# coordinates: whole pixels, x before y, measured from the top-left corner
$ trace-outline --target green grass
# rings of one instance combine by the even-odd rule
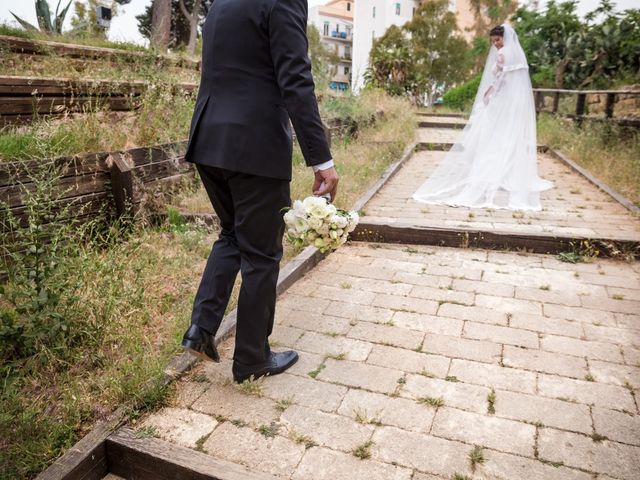
[[[165,366],[179,349],[179,339],[189,321],[192,298],[198,279],[194,272],[204,261],[203,252],[210,247],[212,236],[193,231],[177,234],[162,230],[139,228],[133,235],[106,246],[76,245],[76,254],[66,258],[68,274],[78,277],[80,288],[62,294],[78,297],[65,312],[71,325],[88,333],[70,332],[83,341],[68,344],[63,350],[43,346],[35,355],[22,359],[5,359],[0,369],[3,385],[0,395],[0,439],[0,469],[6,477],[17,480],[31,478],[88,432],[96,420],[103,418],[120,406],[125,406],[134,425],[141,412],[162,406],[173,387],[162,386]],[[0,295],[0,319],[10,311],[7,297]],[[12,287],[5,283],[5,294]]]
[[[143,95],[141,108],[134,113],[107,112],[96,108],[83,115],[64,119],[49,119],[42,117],[27,128],[11,128],[0,130],[0,162],[34,159],[47,159],[89,152],[114,151],[136,146],[147,146],[184,140],[187,136],[195,101],[194,95],[173,95],[168,86],[159,86]]]
[[[614,126],[596,123],[586,122],[579,129],[572,121],[560,119],[550,115],[541,114],[538,121],[538,142],[549,145],[560,150],[577,163],[588,170],[597,178],[603,181],[637,205],[640,205],[640,132],[632,129],[624,129]]]

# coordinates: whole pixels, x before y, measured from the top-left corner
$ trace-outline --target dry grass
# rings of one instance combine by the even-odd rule
[[[594,123],[585,122],[581,128],[576,127],[570,120],[564,120],[548,115],[540,115],[538,123],[538,142],[546,144],[559,149],[576,162],[636,204],[640,206],[640,134],[636,131],[623,130],[617,127]]]

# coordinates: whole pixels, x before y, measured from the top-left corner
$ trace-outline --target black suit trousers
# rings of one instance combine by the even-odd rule
[[[265,361],[270,353],[268,338],[273,328],[279,267],[283,252],[282,241],[284,226],[282,209],[290,205],[289,181],[241,173],[196,163],[198,171],[214,209],[220,220],[221,232],[211,251],[195,298],[191,321],[214,335],[221,323],[239,270],[242,280],[237,309],[236,344],[233,361],[242,365],[253,365]]]

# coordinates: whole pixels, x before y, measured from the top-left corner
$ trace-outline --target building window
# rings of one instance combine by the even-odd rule
[[[377,7],[373,6],[372,15],[374,19],[376,16],[376,8]]]
[[[351,3],[347,2],[347,11],[351,11]]]
[[[401,13],[401,5],[400,3],[396,3],[395,6],[395,11],[396,15],[400,15]]]
[[[338,27],[340,27],[339,23],[336,23],[336,32],[340,33],[338,32],[340,32],[340,28]]]
[[[329,36],[330,23],[325,21],[324,24],[323,31],[323,35],[325,36]]]
[[[350,73],[350,68],[347,66],[345,66],[344,69],[344,75],[349,75]]]
[[[412,16],[415,16],[416,9],[417,8],[413,7],[412,12]]]

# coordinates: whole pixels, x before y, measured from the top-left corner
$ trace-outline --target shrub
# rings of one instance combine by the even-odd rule
[[[451,89],[444,94],[443,98],[444,106],[455,109],[464,110],[471,108],[481,81],[481,75],[479,75],[459,86]]]

